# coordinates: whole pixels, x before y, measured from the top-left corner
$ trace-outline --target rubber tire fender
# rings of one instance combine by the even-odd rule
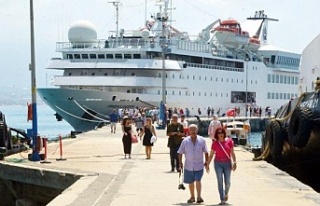
[[[312,128],[312,126],[313,112],[308,108],[304,108],[299,107],[295,108],[290,119],[289,125],[288,128],[288,134],[289,142],[295,147],[302,148],[306,146],[309,140]]]
[[[273,158],[273,163],[277,165],[282,157],[282,154],[284,142],[285,137],[284,136],[284,130],[282,127],[280,122],[276,120],[273,120],[270,124],[270,125],[272,132],[273,139],[273,143],[271,151],[271,154]]]

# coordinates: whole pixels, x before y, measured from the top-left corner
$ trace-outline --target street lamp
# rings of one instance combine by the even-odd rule
[[[160,20],[162,24],[162,35],[160,39],[161,41],[160,40],[162,51],[162,103],[165,104],[166,104],[166,80],[165,63],[165,54],[168,46],[166,41],[165,32],[165,23],[168,19],[169,18],[165,15],[166,16],[162,16]]]
[[[246,85],[245,100],[245,117],[247,117],[248,110],[247,99],[248,85],[248,63],[249,59],[247,58],[245,59],[246,67]]]

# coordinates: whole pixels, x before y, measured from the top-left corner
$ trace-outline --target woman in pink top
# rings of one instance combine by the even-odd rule
[[[218,189],[220,196],[221,201],[218,205],[225,205],[228,198],[228,193],[230,188],[230,184],[231,170],[235,171],[237,166],[236,163],[236,158],[233,147],[234,147],[233,142],[231,138],[226,138],[226,132],[224,128],[220,127],[216,129],[215,136],[216,141],[212,143],[211,151],[206,169],[209,173],[209,167],[210,163],[215,153],[214,164],[214,168],[216,173],[218,185]],[[233,165],[232,165],[231,157],[233,160]],[[223,187],[223,178],[225,183]]]

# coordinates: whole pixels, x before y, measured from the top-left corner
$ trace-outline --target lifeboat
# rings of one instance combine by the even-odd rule
[[[248,49],[252,51],[257,51],[260,47],[260,41],[258,37],[257,36],[251,37],[250,37],[248,32],[247,31],[243,31],[238,21],[233,19],[227,19],[229,20],[224,20],[220,22],[220,25],[216,27],[211,30],[212,36],[221,44],[228,48],[236,49],[239,48],[244,48]]]
[[[249,40],[249,42],[247,46],[247,49],[251,51],[257,51],[260,47],[261,46],[260,41],[258,38],[259,37],[253,36],[255,37],[251,37]]]

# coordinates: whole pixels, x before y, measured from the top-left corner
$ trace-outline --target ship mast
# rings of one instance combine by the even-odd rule
[[[119,24],[119,7],[120,1],[111,1],[107,3],[112,3],[114,7],[115,6],[116,8],[116,42],[118,42]]]

